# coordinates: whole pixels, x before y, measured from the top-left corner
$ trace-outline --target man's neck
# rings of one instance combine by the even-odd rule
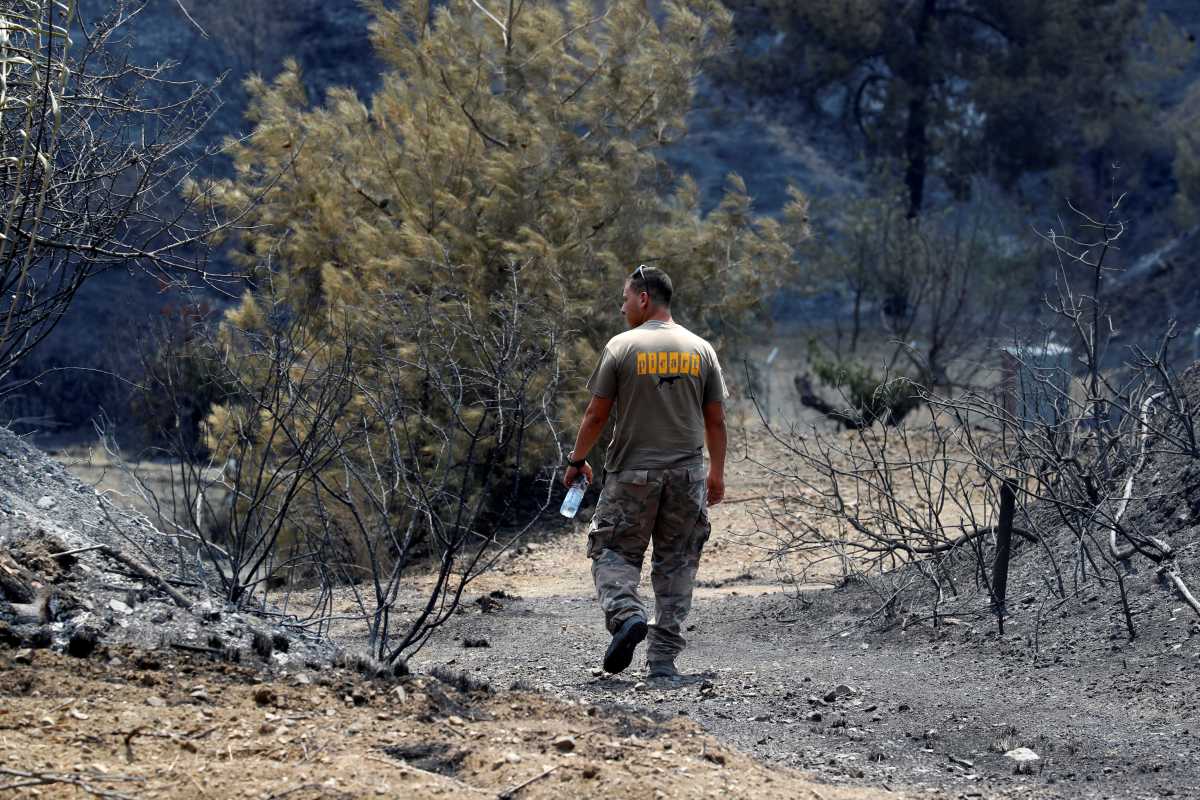
[[[652,321],[657,321],[665,323],[672,323],[673,321],[669,308],[663,308],[654,310],[643,322],[643,324]]]

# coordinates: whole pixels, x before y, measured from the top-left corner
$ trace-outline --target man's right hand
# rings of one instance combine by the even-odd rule
[[[707,505],[711,506],[719,504],[723,499],[725,491],[725,484],[723,474],[715,473],[710,470],[707,480],[706,486],[707,490]]]
[[[582,473],[590,485],[593,481],[593,470],[586,461],[581,468],[577,468],[568,466],[565,472],[563,480],[564,486],[570,488]]]

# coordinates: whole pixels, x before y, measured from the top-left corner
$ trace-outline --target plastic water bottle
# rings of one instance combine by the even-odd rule
[[[576,515],[580,506],[588,484],[586,477],[580,476],[573,484],[567,493],[560,508],[560,513],[565,517],[573,519]]]

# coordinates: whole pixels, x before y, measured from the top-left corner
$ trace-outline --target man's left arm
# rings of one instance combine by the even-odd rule
[[[574,448],[568,458],[577,461],[584,459],[600,437],[607,422],[614,400],[613,398],[593,395],[582,420]],[[581,473],[590,484],[593,479],[593,471],[590,465],[585,462],[578,468],[568,465],[563,479],[564,485],[570,487]]]
[[[709,472],[707,480],[707,505],[716,505],[722,501],[725,493],[724,472],[727,444],[727,437],[723,401],[711,401],[703,405],[705,432],[705,440],[709,455]]]

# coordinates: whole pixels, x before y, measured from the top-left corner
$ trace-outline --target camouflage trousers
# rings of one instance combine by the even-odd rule
[[[593,560],[592,573],[608,630],[613,633],[633,614],[649,619],[647,661],[673,661],[687,644],[680,632],[690,610],[700,555],[711,530],[705,506],[706,496],[705,469],[702,465],[669,469],[622,471],[608,475],[589,529],[587,555]],[[656,602],[655,616],[651,620],[638,593],[645,551],[652,541],[651,580]]]

